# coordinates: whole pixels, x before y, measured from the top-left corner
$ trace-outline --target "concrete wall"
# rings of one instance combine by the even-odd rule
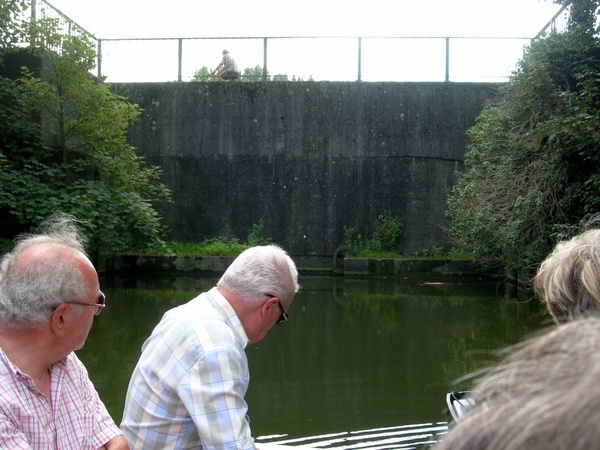
[[[163,207],[164,221],[172,230],[171,239],[186,242],[196,242],[208,237],[221,236],[245,239],[253,223],[264,221],[264,236],[270,237],[293,255],[331,255],[343,241],[343,226],[352,227],[364,236],[370,236],[378,217],[389,211],[403,222],[404,230],[398,245],[399,252],[411,253],[435,246],[446,246],[444,213],[446,197],[455,179],[454,172],[461,169],[463,156],[468,139],[465,133],[497,86],[493,84],[454,83],[377,83],[279,82],[261,83],[227,82],[195,83],[117,84],[115,90],[144,109],[141,119],[130,127],[129,140],[151,164],[163,166],[163,181],[172,190],[174,202]]]

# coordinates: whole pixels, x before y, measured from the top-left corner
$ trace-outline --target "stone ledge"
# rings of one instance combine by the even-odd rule
[[[398,259],[390,258],[376,259],[345,257],[340,258],[334,270],[332,256],[292,256],[301,275],[335,275],[349,277],[360,277],[383,276],[391,277],[418,274],[461,275],[498,275],[497,272],[482,269],[468,260],[438,259]],[[116,273],[194,273],[214,275],[223,273],[235,257],[156,257],[125,255],[115,256],[98,262],[98,271],[105,274]]]

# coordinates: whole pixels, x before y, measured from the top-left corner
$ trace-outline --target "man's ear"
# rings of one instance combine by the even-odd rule
[[[57,337],[63,337],[66,332],[66,322],[67,318],[66,316],[69,310],[69,305],[64,303],[58,306],[54,311],[50,318],[52,330]]]
[[[264,318],[267,314],[268,314],[270,309],[274,307],[275,308],[277,308],[277,304],[279,300],[277,297],[271,297],[261,305],[261,313]]]

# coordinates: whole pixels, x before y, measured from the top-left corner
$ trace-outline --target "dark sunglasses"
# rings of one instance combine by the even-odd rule
[[[282,313],[279,318],[275,323],[276,324],[280,324],[287,321],[289,317],[289,315],[284,309],[280,301],[278,299],[278,305]],[[271,294],[264,294],[268,297],[271,298],[275,298],[275,296]]]
[[[276,324],[280,324],[287,321],[289,316],[289,315],[283,308],[279,300],[278,301],[278,305],[282,313],[278,320],[274,323]]]

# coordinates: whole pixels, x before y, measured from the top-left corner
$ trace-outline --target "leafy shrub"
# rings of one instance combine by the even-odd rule
[[[188,243],[170,242],[167,246],[169,254],[180,256],[236,256],[248,248],[261,245],[269,245],[271,242],[271,238],[265,238],[262,234],[264,226],[262,218],[258,224],[253,224],[249,233],[246,243],[242,243],[236,238],[229,239],[225,237],[218,237],[206,239],[199,243]]]
[[[361,235],[356,233],[353,227],[348,227],[344,225],[343,227],[344,231],[344,237],[346,244],[352,247],[356,250],[365,246]]]
[[[95,64],[96,51],[89,36],[64,36],[57,32],[57,19],[43,19],[34,23],[40,45],[50,48],[61,48],[60,54],[40,48],[28,49],[44,60],[41,77],[25,70],[19,80],[0,79],[0,207],[16,217],[19,223],[27,227],[35,227],[55,212],[65,212],[90,226],[82,229],[89,239],[88,251],[91,255],[164,250],[166,230],[156,209],[161,203],[170,201],[170,190],[159,181],[162,172],[159,167],[149,166],[127,142],[127,128],[140,114],[140,108],[113,92],[109,86],[93,78],[89,72]],[[43,117],[44,133],[39,119]],[[11,16],[0,18],[1,23]]]
[[[386,211],[375,224],[375,228],[371,239],[365,239],[351,227],[344,226],[344,237],[346,244],[354,248],[358,256],[364,250],[370,252],[391,254],[392,253],[397,253],[395,249],[397,241],[402,232],[402,222],[397,218],[392,216],[390,211]]]
[[[397,218],[392,216],[390,211],[386,211],[376,224],[373,236],[370,240],[367,241],[366,245],[368,249],[376,251],[386,251],[395,250],[396,243],[402,232],[402,222]]]
[[[267,238],[263,237],[263,232],[264,224],[261,218],[258,224],[253,224],[250,232],[247,237],[247,245],[251,247],[255,246],[259,246],[268,245],[271,243],[271,238]]]
[[[471,142],[465,155],[465,171],[457,173],[457,181],[448,199],[447,215],[450,220],[450,233],[462,248],[473,253],[474,258],[483,263],[496,261],[509,272],[540,263],[556,243],[556,230],[569,228],[587,214],[600,211],[600,79],[600,41],[594,30],[596,4],[591,0],[582,0],[572,3],[576,10],[571,15],[568,32],[553,34],[533,41],[508,82],[499,89],[497,97],[481,112],[475,124],[468,132]]]

